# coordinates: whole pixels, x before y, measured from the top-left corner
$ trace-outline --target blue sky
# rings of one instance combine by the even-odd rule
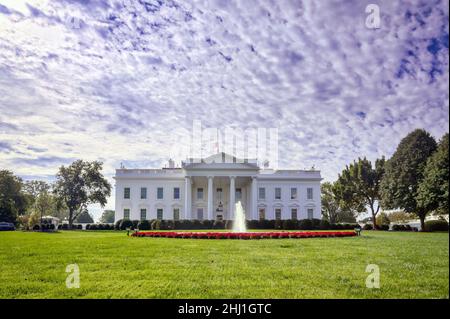
[[[242,128],[275,127],[279,130],[279,166],[287,168],[307,168],[313,165],[321,170],[325,180],[334,180],[345,165],[361,155],[373,160],[383,155],[390,157],[402,137],[415,128],[425,128],[438,138],[448,131],[449,120],[448,85],[448,3],[444,1],[229,1],[222,0],[202,1],[92,1],[0,0],[0,167],[9,169],[25,178],[51,179],[58,167],[79,158],[104,161],[106,176],[110,179],[122,161],[129,167],[158,167],[164,164],[175,137],[192,127],[193,120],[200,120],[204,127],[238,126]],[[381,15],[380,29],[367,29],[365,8],[368,3],[378,4]]]

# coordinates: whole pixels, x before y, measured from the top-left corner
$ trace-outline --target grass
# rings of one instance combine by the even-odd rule
[[[0,298],[449,298],[449,233],[410,233],[363,231],[362,237],[338,238],[241,240],[212,240],[127,237],[124,232],[92,231],[70,231],[55,233],[0,232]],[[79,289],[67,289],[65,285],[66,277],[66,265],[75,263],[79,265],[81,281]],[[381,277],[381,289],[367,289],[365,283],[367,275],[365,271],[368,264],[379,265]]]

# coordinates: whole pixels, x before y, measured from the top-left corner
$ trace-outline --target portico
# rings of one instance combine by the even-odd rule
[[[252,219],[258,217],[251,213],[256,211],[257,203],[257,177],[252,175],[246,176],[224,176],[215,171],[216,175],[211,174],[203,176],[185,176],[185,195],[186,193],[185,204],[188,209],[186,211],[186,219],[198,219],[200,213],[206,219],[212,220],[221,219],[225,220],[234,218],[235,203],[240,201],[244,208],[248,219]]]

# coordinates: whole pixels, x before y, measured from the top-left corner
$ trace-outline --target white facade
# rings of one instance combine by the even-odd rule
[[[116,185],[115,220],[126,218],[133,220],[150,219],[205,219],[214,220],[218,219],[229,220],[233,219],[235,205],[229,205],[240,200],[248,220],[269,219],[296,219],[321,218],[320,171],[312,170],[272,170],[259,168],[254,160],[239,160],[222,152],[204,159],[198,160],[191,159],[183,163],[181,168],[145,169],[116,169]]]

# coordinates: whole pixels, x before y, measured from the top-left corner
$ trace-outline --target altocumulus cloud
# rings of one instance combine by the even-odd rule
[[[329,181],[334,179],[345,164],[362,155],[372,159],[383,155],[390,156],[401,138],[415,128],[425,128],[438,138],[448,129],[449,117],[448,90],[448,3],[444,1],[377,1],[381,14],[380,29],[369,29],[365,27],[367,1],[228,1],[222,0],[206,1],[44,1],[0,0],[0,166],[10,169],[23,176],[46,177],[55,173],[57,167],[74,159],[103,160],[109,179],[121,161],[130,166],[161,165],[167,158],[173,136],[190,129],[193,119],[201,120],[204,127],[277,127],[279,131],[280,167],[305,168],[315,165]]]

